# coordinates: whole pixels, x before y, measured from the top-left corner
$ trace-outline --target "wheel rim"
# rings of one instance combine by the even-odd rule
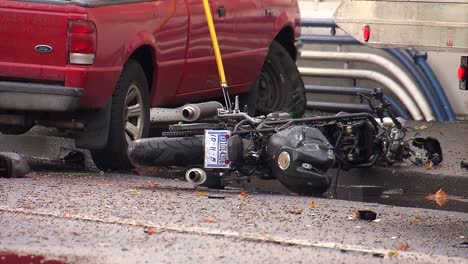
[[[141,138],[143,129],[143,121],[144,109],[143,103],[142,96],[139,89],[136,84],[132,84],[129,88],[126,95],[125,100],[124,122],[125,130],[124,132],[127,143],[135,140]]]
[[[272,62],[267,61],[264,65],[259,78],[256,108],[259,112],[264,113],[268,113],[280,110],[283,105],[284,96],[283,92],[284,78],[280,70],[271,63]]]

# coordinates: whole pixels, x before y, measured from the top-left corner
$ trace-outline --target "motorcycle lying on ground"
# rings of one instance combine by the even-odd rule
[[[291,191],[306,195],[315,195],[324,193],[331,184],[331,176],[326,173],[331,168],[345,170],[370,167],[379,162],[390,164],[402,161],[416,155],[410,145],[423,149],[425,154],[418,153],[418,161],[431,162],[435,165],[442,161],[442,152],[436,139],[413,138],[408,140],[407,135],[406,121],[395,116],[389,103],[384,100],[382,90],[376,89],[370,98],[360,95],[369,102],[373,113],[340,113],[329,116],[316,116],[293,119],[288,113],[278,112],[264,116],[252,117],[240,110],[237,96],[234,109],[228,112],[219,102],[210,102],[199,104],[189,104],[180,109],[181,118],[192,123],[182,123],[171,125],[162,137],[139,139],[129,145],[128,154],[131,161],[136,167],[156,167],[179,166],[189,168],[185,175],[187,180],[197,186],[203,186],[211,188],[222,188],[230,182],[248,181],[250,177],[276,178]],[[378,106],[372,106],[372,99],[377,100]]]

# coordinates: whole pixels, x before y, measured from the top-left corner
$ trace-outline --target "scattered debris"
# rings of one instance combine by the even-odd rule
[[[214,218],[212,217],[208,217],[202,220],[202,221],[206,223],[215,223],[218,221]]]
[[[139,195],[140,193],[138,190],[134,189],[130,189],[130,193],[134,195]]]
[[[390,238],[393,240],[398,239],[396,238],[398,237],[394,236]]]
[[[385,255],[382,253],[372,253],[372,255],[373,257],[384,258]]]
[[[145,227],[144,230],[144,232],[148,234],[148,235],[152,235],[156,233],[157,232],[156,228],[152,227]]]
[[[428,137],[426,138],[417,138],[413,139],[412,145],[417,148],[422,149],[422,152],[416,153],[414,163],[420,166],[424,165],[428,170],[433,168],[433,166],[440,164],[443,160],[442,150],[439,142],[436,138]]]
[[[464,241],[465,240],[465,236],[458,236],[456,239],[460,241]]]
[[[376,222],[377,223],[381,221],[381,219],[376,219],[371,222]]]
[[[293,214],[302,214],[303,212],[303,208],[292,208],[288,210],[290,211],[289,212]]]
[[[8,152],[0,152],[0,177],[15,178],[23,177],[30,172],[30,168],[27,162],[23,157],[16,153]]]
[[[433,169],[433,165],[434,166],[433,162],[429,160],[429,161],[426,162],[425,165],[426,170],[430,170]]]
[[[420,219],[416,219],[418,218],[411,220],[410,224],[411,223],[413,225],[419,225],[421,223]]]
[[[80,168],[84,169],[85,167],[85,159],[86,161],[85,155],[83,152],[75,150],[71,150],[63,157],[63,161],[66,166],[70,166],[76,168]]]
[[[463,241],[465,242],[462,242],[459,244],[453,246],[453,247],[460,248],[468,248],[468,243],[467,241]]]
[[[388,252],[388,256],[390,257],[394,257],[398,256],[398,250],[391,250]]]
[[[223,195],[210,194],[212,195],[208,195],[208,198],[211,199],[224,199],[227,197]]]
[[[399,244],[396,249],[397,251],[400,250],[406,251],[410,249],[410,245],[409,244],[405,242],[406,243]]]
[[[249,198],[250,197],[248,193],[244,192],[241,192],[239,195],[240,197],[245,198]]]
[[[463,169],[468,169],[468,162],[465,161],[461,161],[460,163],[460,167]]]
[[[357,210],[353,212],[353,215],[355,219],[365,220],[370,221],[376,220],[377,216],[377,215],[375,212],[367,210]]]

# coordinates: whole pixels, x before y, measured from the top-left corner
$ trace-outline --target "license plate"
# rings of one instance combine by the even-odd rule
[[[205,155],[204,168],[220,168],[225,169],[230,168],[230,163],[228,157],[228,139],[230,135],[230,130],[205,130],[204,145]]]

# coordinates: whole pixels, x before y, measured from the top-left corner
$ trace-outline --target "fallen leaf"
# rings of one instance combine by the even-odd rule
[[[245,192],[241,192],[239,195],[240,197],[245,198],[249,198],[249,194]]]
[[[448,196],[448,192],[447,194],[441,187],[434,195],[435,198],[439,198],[446,197]]]
[[[208,217],[208,218],[203,219],[203,222],[208,223],[215,223],[218,221],[216,219],[212,217]]]
[[[449,200],[445,198],[449,195],[441,188],[434,194],[433,194],[425,196],[425,199],[433,201],[439,205],[440,206],[441,206],[445,205],[448,201]]]
[[[310,203],[310,208],[318,208],[320,207],[316,204],[315,200],[311,200]]]
[[[401,243],[403,244],[399,244],[396,249],[397,250],[402,250],[407,251],[410,247],[411,246],[407,243]]]
[[[445,205],[448,201],[447,199],[441,198],[437,198],[433,201],[440,206],[441,206]]]
[[[433,165],[434,166],[432,161],[429,161],[425,163],[425,166],[426,170],[430,170],[433,169]]]
[[[398,250],[391,250],[388,252],[388,256],[390,257],[394,257],[398,256]]]
[[[156,233],[157,232],[156,228],[152,227],[151,227],[144,229],[144,232],[148,234],[148,235],[152,235]]]
[[[291,208],[289,211],[290,213],[295,214],[302,214],[303,210],[302,208]]]
[[[412,219],[410,223],[413,225],[418,225],[422,222],[418,219],[413,219],[413,221]]]
[[[196,190],[195,195],[200,196],[208,196],[208,193],[207,192],[197,191]]]
[[[139,195],[140,193],[138,190],[134,189],[130,189],[130,193],[134,195]]]

